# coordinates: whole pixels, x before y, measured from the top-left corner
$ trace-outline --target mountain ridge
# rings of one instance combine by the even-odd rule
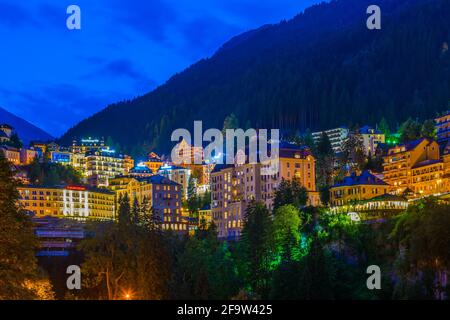
[[[43,130],[27,121],[0,107],[0,124],[7,124],[13,127],[18,134],[20,138],[25,145],[28,145],[30,141],[36,140],[43,141],[50,141],[54,139],[52,136]]]
[[[366,27],[366,8],[373,2],[368,0],[338,0],[312,6],[289,20],[273,25],[267,25],[234,37],[220,47],[212,57],[201,60],[171,77],[168,81],[151,92],[132,100],[113,104],[76,125],[60,138],[61,143],[68,143],[75,137],[86,135],[110,137],[129,153],[152,150],[167,152],[173,144],[169,141],[172,130],[181,127],[191,129],[194,120],[204,120],[204,127],[221,127],[224,118],[234,112],[243,126],[307,130],[320,130],[343,124],[374,123],[385,117],[392,126],[409,116],[421,118],[432,117],[433,113],[446,108],[450,97],[450,55],[439,51],[443,42],[450,42],[450,4],[444,0],[378,0],[382,13],[382,30],[369,31]]]

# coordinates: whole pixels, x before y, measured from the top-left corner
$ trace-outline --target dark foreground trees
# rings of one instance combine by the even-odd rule
[[[448,291],[443,275],[449,270],[450,220],[450,204],[434,199],[428,199],[411,206],[403,215],[380,223],[364,224],[353,221],[345,214],[331,214],[324,209],[305,207],[299,210],[295,205],[285,204],[278,207],[272,215],[262,203],[255,202],[250,203],[245,214],[243,232],[238,242],[218,241],[214,225],[196,231],[195,235],[183,236],[159,230],[156,220],[151,224],[141,223],[125,217],[133,211],[128,205],[123,205],[121,223],[98,223],[93,230],[97,236],[84,241],[81,248],[86,260],[82,265],[83,279],[83,291],[75,298],[106,299],[305,299],[428,299],[445,298]],[[381,290],[368,290],[366,283],[369,276],[366,271],[369,265],[378,265],[381,270]]]
[[[0,152],[0,260],[0,300],[8,299],[48,299],[53,297],[51,286],[46,278],[40,274],[37,266],[36,259],[34,255],[37,242],[32,229],[32,224],[30,218],[18,207],[17,202],[19,195],[16,188],[17,184],[10,169],[10,164]]]
[[[445,279],[450,270],[450,205],[446,202],[431,198],[422,200],[416,204],[409,207],[399,219],[393,231],[393,236],[397,242],[398,248],[395,273],[398,279],[395,288],[395,298],[404,299],[411,299],[424,298],[431,299],[448,297],[450,285]]]

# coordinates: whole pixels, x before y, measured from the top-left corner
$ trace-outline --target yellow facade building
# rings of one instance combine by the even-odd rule
[[[114,193],[106,190],[92,189],[82,186],[51,187],[29,186],[22,186],[18,187],[20,197],[18,202],[23,209],[34,213],[36,217],[51,216],[61,218],[71,218],[81,220],[113,220],[116,218],[115,213],[115,197]]]
[[[447,165],[446,158],[440,156],[440,147],[437,142],[427,138],[423,138],[393,147],[388,150],[388,154],[383,159],[383,168],[384,181],[390,185],[390,191],[396,194],[413,193],[412,197],[418,197],[446,192],[449,192],[447,178],[444,173],[448,170]]]
[[[367,200],[387,194],[389,189],[389,185],[368,171],[364,171],[359,175],[354,174],[350,176],[345,177],[343,181],[334,185],[330,189],[330,205],[333,207],[342,206],[363,200]]]
[[[150,202],[152,199],[152,184],[146,180],[133,178],[133,177],[126,176],[110,179],[108,189],[116,193],[116,201],[127,194],[130,200],[130,205],[133,205],[135,199],[137,199],[138,203],[142,204],[145,198]]]

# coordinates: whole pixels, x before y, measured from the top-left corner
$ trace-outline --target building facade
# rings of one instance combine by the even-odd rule
[[[389,185],[368,171],[364,171],[359,175],[354,174],[350,176],[345,177],[343,181],[334,185],[330,189],[330,206],[342,206],[363,200],[367,200],[387,194],[389,190]]]
[[[161,175],[155,175],[149,178],[145,178],[152,186],[152,192],[151,203],[154,214],[159,218],[163,230],[171,230],[180,233],[187,233],[189,229],[189,224],[182,214],[182,190],[181,185]]]
[[[115,154],[114,150],[93,150],[86,152],[86,168],[85,175],[89,180],[91,185],[100,186],[108,186],[109,179],[125,174],[124,160],[123,156]]]
[[[440,156],[440,145],[435,141],[429,139],[423,138],[390,148],[387,155],[383,159],[384,177],[384,181],[390,184],[390,188],[392,193],[401,194],[406,192],[414,194],[412,196],[417,197],[448,192],[450,191],[448,187],[448,176],[445,175],[448,169],[447,155]]]
[[[340,128],[331,129],[323,131],[315,132],[312,133],[313,139],[314,139],[314,143],[317,144],[320,140],[324,132],[328,137],[331,143],[334,153],[338,153],[342,152],[342,148],[343,144],[346,140],[348,138],[349,130],[348,128],[344,127],[338,127]]]
[[[61,218],[69,218],[81,220],[115,220],[115,196],[113,192],[97,189],[90,189],[84,186],[49,187],[33,186],[21,186],[17,188],[20,196],[19,203],[23,209],[32,212],[37,217],[51,216]]]
[[[366,156],[375,154],[378,146],[380,144],[384,144],[385,142],[385,136],[382,132],[377,129],[373,128],[369,126],[363,126],[355,133],[361,140],[363,142],[364,148],[364,152]]]
[[[187,199],[188,186],[191,175],[191,169],[185,167],[167,164],[165,164],[159,168],[158,174],[164,176],[180,185],[181,185],[183,199]]]
[[[19,149],[7,146],[0,146],[0,152],[2,152],[5,158],[12,164],[16,165],[20,165],[21,164],[20,157],[20,153]]]
[[[439,142],[446,141],[450,141],[450,111],[447,111],[442,115],[438,117],[435,119],[437,136]]]
[[[276,191],[283,180],[296,180],[308,191],[308,205],[320,205],[319,194],[316,190],[315,175],[315,160],[308,148],[294,146],[286,144],[280,144],[279,157],[274,163],[246,163],[238,165],[229,165],[217,164],[211,174],[211,203],[212,219],[216,225],[219,238],[232,240],[239,238],[242,230],[245,210],[252,201],[259,201],[264,203],[269,210],[273,210],[273,202]],[[271,165],[275,165],[278,170],[273,174],[267,174],[267,167]]]

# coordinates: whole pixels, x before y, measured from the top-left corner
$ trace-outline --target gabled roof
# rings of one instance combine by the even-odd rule
[[[140,178],[143,180],[145,180],[153,184],[157,184],[174,185],[179,185],[179,184],[161,175],[153,175],[153,176],[145,178]]]
[[[442,163],[442,160],[436,159],[428,159],[430,160],[426,160],[419,162],[412,167],[413,169],[422,167],[438,163]]]
[[[378,178],[367,170],[365,170],[358,176],[354,174],[350,176],[345,177],[343,181],[336,184],[332,186],[333,188],[347,186],[368,185],[374,185],[385,186],[389,185],[382,180]]]
[[[390,148],[389,151],[395,149],[404,147],[405,150],[398,152],[395,153],[399,153],[413,150],[420,144],[424,141],[426,141],[428,145],[434,142],[435,141],[428,138],[421,138],[415,140],[406,142],[406,143],[399,144]]]

